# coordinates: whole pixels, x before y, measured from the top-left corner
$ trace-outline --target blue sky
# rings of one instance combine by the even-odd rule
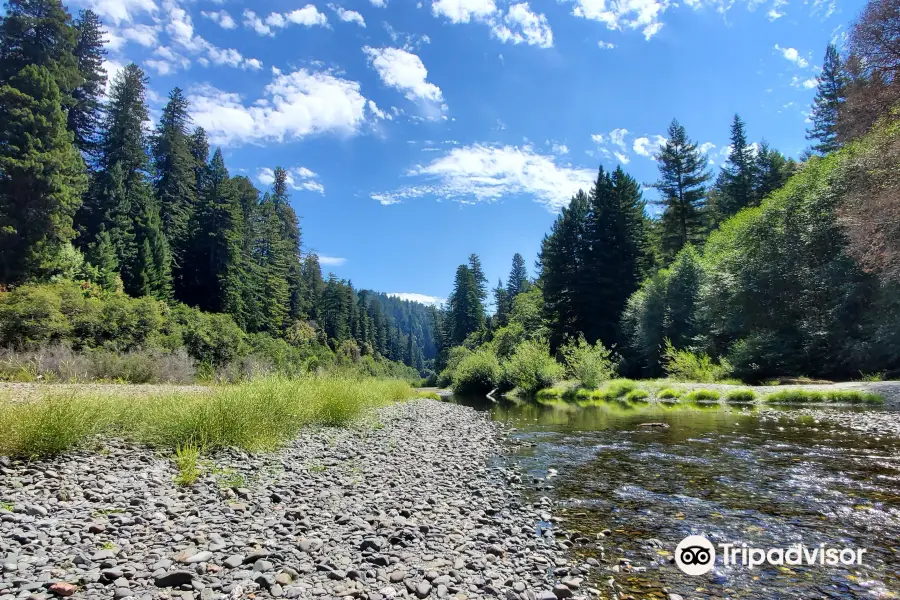
[[[193,118],[223,150],[231,174],[247,174],[264,190],[271,181],[271,168],[279,164],[291,172],[293,205],[301,219],[305,245],[322,256],[323,268],[364,288],[439,299],[449,294],[455,269],[472,251],[479,254],[492,283],[507,275],[513,252],[523,253],[530,268],[557,211],[579,187],[588,185],[600,165],[611,169],[620,164],[640,181],[649,184],[658,176],[652,155],[674,116],[707,151],[714,170],[724,160],[732,114],[741,113],[753,141],[764,139],[787,155],[797,156],[805,146],[806,118],[826,43],[840,40],[863,4],[860,0],[773,0],[744,2],[733,0],[594,0],[511,2],[500,0],[314,0],[76,0],[69,8],[90,7],[100,14],[109,32],[109,72],[134,60],[150,75],[150,104],[156,117],[171,87],[182,87],[192,102]]]

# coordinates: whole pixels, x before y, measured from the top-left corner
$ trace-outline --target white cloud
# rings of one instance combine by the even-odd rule
[[[634,29],[640,29],[647,41],[659,32],[663,25],[660,19],[662,15],[670,5],[669,0],[575,0],[574,15],[580,17],[604,23],[609,30]]]
[[[653,158],[655,154],[659,152],[660,146],[664,145],[667,141],[665,137],[660,135],[654,135],[650,136],[643,136],[634,140],[633,145],[634,152],[647,158]]]
[[[209,42],[201,36],[195,34],[191,16],[182,8],[173,4],[167,4],[169,22],[165,26],[166,31],[169,35],[173,45],[181,49],[186,55],[200,55],[198,62],[205,66],[209,64],[222,65],[247,69],[257,69],[263,65],[259,60],[245,57],[236,49],[222,49]],[[153,52],[158,57],[145,62],[149,67],[154,69],[161,75],[177,71],[179,67],[185,69],[190,66],[190,59],[168,47],[161,46]]]
[[[158,26],[143,24],[137,24],[132,26],[124,28],[118,31],[118,34],[123,40],[132,41],[144,47],[152,47],[157,45],[158,34],[160,30]]]
[[[781,47],[775,43],[774,48],[779,51],[784,58],[789,61],[792,62],[801,68],[805,68],[808,66],[808,62],[804,58],[800,56],[798,51],[794,48],[790,47]]]
[[[370,0],[371,4],[376,7],[383,8],[387,6],[386,0]]]
[[[617,128],[610,132],[609,137],[611,143],[620,147],[623,151],[627,151],[627,147],[625,141],[625,136],[629,133],[627,129],[623,128]]]
[[[347,258],[337,257],[333,257],[321,255],[317,255],[318,261],[320,265],[329,266],[342,266],[347,262]]]
[[[623,164],[628,164],[630,161],[629,157],[623,153],[618,151],[614,151],[613,153],[617,160]]]
[[[601,133],[597,133],[599,134],[592,134],[591,137],[592,141],[598,144],[604,144],[605,142],[605,138],[603,134]]]
[[[810,78],[802,79],[796,76],[792,76],[791,86],[796,88],[811,89],[817,87],[818,83],[818,78]]]
[[[313,191],[322,194],[325,192],[324,186],[318,181],[318,174],[305,167],[300,166],[287,169],[285,181],[288,186],[293,189],[299,191]],[[274,170],[270,168],[260,168],[257,173],[257,181],[264,186],[270,186],[275,182]]]
[[[491,16],[497,12],[497,7],[492,0],[435,0],[432,4],[432,11],[435,16],[444,16],[454,23],[468,23],[473,20],[478,21],[483,20]]]
[[[320,26],[327,27],[328,23],[326,15],[318,10],[313,4],[307,4],[302,8],[286,13],[271,12],[263,21],[253,10],[245,10],[243,14],[245,26],[252,28],[260,35],[274,36],[274,29],[280,29],[292,24],[302,25],[306,27]]]
[[[597,42],[600,49],[611,49],[615,48],[615,44],[601,40]]]
[[[236,23],[229,13],[225,10],[221,10],[216,12],[210,12],[202,11],[201,14],[215,23],[224,29],[232,29],[236,28]]]
[[[245,69],[256,71],[261,70],[263,63],[257,59],[253,58],[245,59],[242,64],[241,67]]]
[[[414,101],[418,99],[439,103],[443,98],[442,93],[439,87],[427,81],[427,70],[419,57],[405,50],[396,48],[373,48],[366,45],[363,49],[384,84],[403,92],[408,99]]]
[[[386,205],[398,203],[406,199],[427,196],[450,199],[464,203],[491,202],[510,195],[527,195],[553,212],[567,204],[573,194],[579,189],[589,189],[596,174],[592,169],[584,169],[561,163],[554,157],[536,153],[529,144],[521,147],[475,144],[470,146],[454,148],[441,157],[425,165],[418,165],[408,171],[408,176],[416,178],[422,183],[388,193],[372,194],[372,198]]]
[[[569,148],[564,144],[559,144],[554,142],[551,148],[553,153],[560,154],[564,155],[569,153]]]
[[[274,75],[272,82],[264,88],[264,97],[247,105],[238,93],[225,92],[210,86],[199,86],[189,91],[188,98],[192,106],[192,115],[195,123],[207,129],[212,144],[229,145],[298,139],[317,134],[336,133],[348,135],[357,132],[366,120],[365,112],[367,101],[360,91],[360,83],[332,75],[328,72],[310,72],[305,68],[286,74]]]
[[[112,83],[118,73],[124,68],[123,64],[115,60],[106,59],[103,62],[102,66],[107,74],[107,80],[105,92],[107,96],[109,95]]]
[[[363,17],[359,12],[342,8],[342,7],[332,4],[327,5],[335,12],[342,21],[347,22],[353,22],[364,28],[367,26]]]
[[[553,46],[553,33],[544,14],[536,14],[531,11],[528,2],[511,5],[501,24],[499,21],[492,26],[492,33],[502,42],[510,41],[515,44],[524,43],[544,48],[549,48]]]
[[[144,13],[154,14],[159,9],[154,0],[75,0],[75,4],[81,5],[92,10],[100,16],[104,21],[117,25],[123,22],[130,22],[134,20],[135,16]]]
[[[398,293],[394,292],[385,294],[390,297],[395,297],[405,301],[417,302],[428,305],[437,305],[446,303],[446,298],[416,293]]]
[[[774,8],[768,11],[767,16],[769,21],[774,21],[784,16],[785,13],[781,12]]]
[[[711,142],[706,142],[704,143],[699,145],[698,148],[700,152],[704,153],[704,154],[709,152],[713,149],[717,147],[715,144]]]

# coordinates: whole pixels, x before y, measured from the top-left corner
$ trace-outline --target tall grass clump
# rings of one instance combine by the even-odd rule
[[[771,393],[765,396],[764,401],[768,403],[839,403],[858,404],[862,403],[879,404],[885,400],[879,394],[850,390],[815,390],[791,389]]]
[[[501,387],[508,389],[515,388],[529,395],[533,395],[541,389],[552,386],[555,382],[562,378],[564,371],[563,367],[550,355],[549,346],[545,341],[535,340],[525,340],[518,345],[510,358],[503,362],[502,367]]]
[[[675,399],[679,398],[683,394],[682,390],[675,388],[665,388],[659,392],[656,396],[659,399]]]
[[[688,350],[680,350],[675,348],[669,339],[666,339],[663,355],[664,368],[668,376],[676,380],[704,383],[713,383],[727,378],[731,372],[731,366],[723,357],[718,364],[708,355],[704,353],[695,353]]]
[[[149,397],[51,395],[37,401],[0,405],[0,455],[27,457],[58,454],[78,445],[94,434],[107,434],[175,452],[188,446],[196,446],[203,451],[234,446],[249,451],[272,450],[294,438],[300,429],[308,425],[339,426],[347,424],[368,409],[416,396],[411,387],[404,381],[337,377],[311,377],[294,379],[271,377],[237,385],[214,388],[206,393],[178,393]]]
[[[753,402],[756,398],[756,394],[753,390],[747,389],[739,389],[735,390],[731,390],[726,393],[725,400],[730,403]]]
[[[453,373],[452,383],[454,392],[463,394],[470,393],[487,393],[496,387],[500,379],[501,373],[501,368],[495,355],[489,350],[483,349],[466,355],[459,363]]]
[[[718,391],[707,389],[696,389],[690,391],[684,395],[682,399],[687,402],[712,401],[718,401],[720,398],[720,394]]]
[[[611,379],[616,373],[616,361],[611,350],[607,349],[599,340],[595,345],[588,344],[582,334],[578,339],[569,342],[560,349],[565,362],[567,375],[578,381],[582,387],[593,389],[599,387],[602,382]]]

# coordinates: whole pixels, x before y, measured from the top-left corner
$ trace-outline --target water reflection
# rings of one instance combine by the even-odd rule
[[[786,598],[898,598],[900,590],[900,440],[875,438],[807,418],[794,419],[788,408],[781,419],[763,418],[750,406],[633,404],[624,402],[596,403],[583,408],[562,402],[549,404],[501,402],[469,398],[452,399],[490,412],[493,418],[518,428],[517,438],[531,443],[510,459],[518,462],[536,481],[534,493],[551,494],[561,501],[567,525],[594,542],[576,547],[580,554],[606,557],[605,569],[593,581],[605,599],[614,597],[606,580],[612,575],[621,591],[636,598],[665,598],[664,589],[687,598],[729,597],[768,600]],[[689,534],[705,535],[715,543],[729,542],[757,547],[784,547],[798,542],[868,549],[863,567],[760,567],[753,570],[719,565],[711,574],[689,578],[668,562],[676,543]],[[649,421],[667,423],[669,428],[639,427]],[[559,470],[558,478],[545,479],[549,468]],[[631,565],[610,571],[625,558]],[[612,535],[598,539],[597,533],[609,529]]]

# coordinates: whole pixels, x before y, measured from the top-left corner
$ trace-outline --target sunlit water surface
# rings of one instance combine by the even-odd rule
[[[581,408],[560,403],[552,406],[451,398],[491,413],[492,418],[515,427],[514,439],[530,443],[504,459],[516,462],[528,475],[534,495],[546,495],[561,503],[557,513],[566,519],[566,529],[579,531],[592,542],[575,545],[581,556],[604,556],[605,562],[588,583],[601,591],[601,598],[614,598],[608,579],[613,577],[621,592],[636,598],[665,598],[668,591],[689,598],[797,599],[832,598],[900,598],[900,440],[873,436],[791,415],[787,409],[781,419],[763,418],[750,407],[632,405],[616,402]],[[867,549],[861,566],[764,566],[753,569],[723,565],[719,556],[713,572],[690,578],[669,561],[677,543],[689,534],[704,535],[715,544],[727,542],[765,548],[804,544]],[[606,569],[627,559],[634,568],[619,566],[619,573]],[[669,428],[638,427],[646,422],[665,422]],[[598,539],[598,533],[608,529],[612,534]],[[555,469],[559,476],[547,478],[550,469]]]

